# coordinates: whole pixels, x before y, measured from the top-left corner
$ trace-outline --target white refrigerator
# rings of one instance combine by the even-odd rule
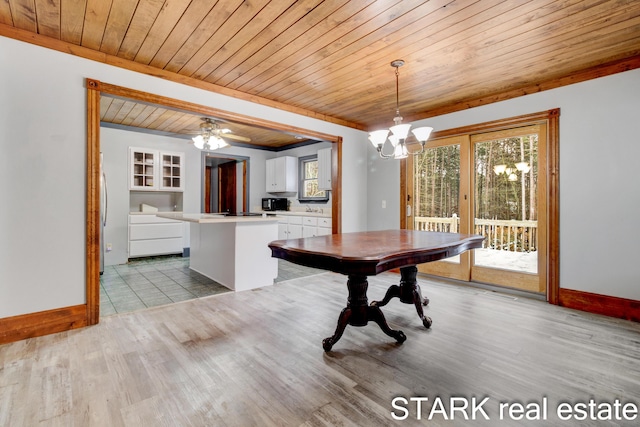
[[[107,222],[107,211],[108,201],[107,184],[106,177],[103,166],[103,155],[104,154],[100,153],[100,234],[99,238],[100,252],[100,274],[102,275],[104,271],[104,257],[105,249],[104,232],[104,228]]]

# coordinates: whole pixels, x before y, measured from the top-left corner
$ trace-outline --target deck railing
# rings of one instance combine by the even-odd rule
[[[473,233],[481,235],[485,237],[483,244],[484,248],[503,250],[517,252],[529,252],[536,251],[538,246],[538,238],[537,221],[499,220],[480,219],[476,218],[474,221],[474,229]],[[415,230],[447,232],[458,232],[459,228],[459,217],[454,214],[451,218],[429,217],[414,217]]]
[[[414,222],[416,230],[425,231],[429,231],[446,232],[457,233],[459,228],[459,219],[455,213],[451,218],[434,217],[415,217]]]

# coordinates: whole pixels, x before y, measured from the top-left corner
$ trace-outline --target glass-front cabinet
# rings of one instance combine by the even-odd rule
[[[142,148],[130,147],[129,156],[129,190],[146,191],[184,191],[184,153],[158,151]]]
[[[160,152],[161,160],[161,178],[159,183],[160,187],[159,189],[163,191],[183,191],[183,171],[184,153],[176,153]]]

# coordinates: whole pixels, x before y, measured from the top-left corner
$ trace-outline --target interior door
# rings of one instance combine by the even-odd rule
[[[410,157],[408,165],[409,193],[407,228],[427,231],[469,233],[469,205],[470,201],[469,186],[469,136],[458,136],[428,141],[422,154]],[[419,272],[468,281],[470,280],[470,260],[471,252],[467,251],[461,255],[436,262],[418,265]]]
[[[211,208],[211,188],[212,172],[213,168],[209,165],[205,166],[204,186],[204,190],[203,194],[204,196],[204,200],[203,204],[205,213],[211,213],[212,209]]]
[[[236,181],[237,171],[236,162],[234,161],[220,164],[218,168],[219,178],[218,204],[220,212],[237,212],[237,189]]]

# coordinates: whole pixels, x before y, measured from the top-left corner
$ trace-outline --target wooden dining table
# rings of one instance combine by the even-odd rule
[[[370,320],[377,323],[384,333],[401,343],[407,339],[402,331],[390,328],[380,308],[388,303],[392,298],[397,297],[404,303],[413,305],[426,328],[431,326],[432,320],[424,314],[422,306],[428,304],[428,299],[424,298],[417,280],[417,265],[456,256],[464,251],[481,247],[484,237],[477,235],[407,230],[385,230],[345,233],[305,238],[273,241],[269,245],[272,252],[272,256],[305,266],[327,270],[346,275],[348,292],[347,304],[340,314],[334,335],[323,340],[322,344],[325,351],[330,351],[335,343],[340,339],[347,325],[356,326],[366,326]],[[368,283],[367,277],[376,275],[391,269],[400,269],[400,284],[390,286],[382,300],[368,303],[367,293]]]

